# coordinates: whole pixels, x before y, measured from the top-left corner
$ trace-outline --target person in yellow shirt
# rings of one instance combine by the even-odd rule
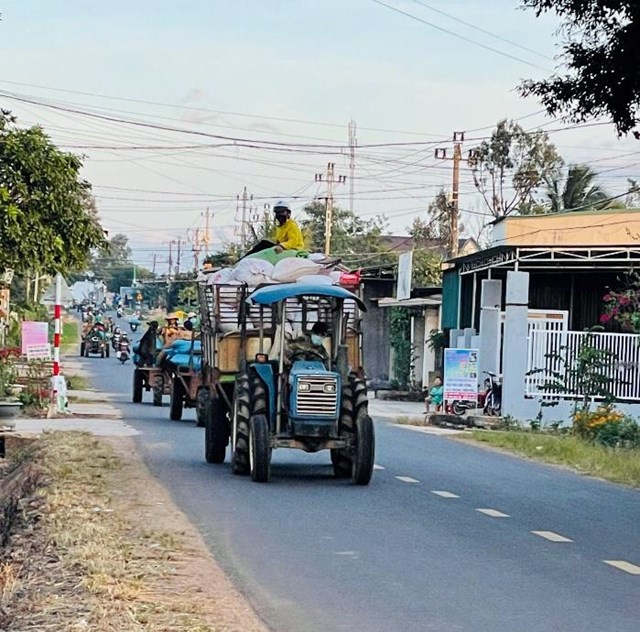
[[[286,202],[280,201],[274,207],[274,213],[277,224],[275,232],[276,245],[274,249],[276,253],[280,253],[285,250],[304,250],[305,246],[303,236],[300,228],[296,222],[291,217],[291,210]]]

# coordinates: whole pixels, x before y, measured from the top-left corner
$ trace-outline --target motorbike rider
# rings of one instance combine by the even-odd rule
[[[122,332],[120,328],[116,326],[113,331],[112,341],[114,350],[116,350],[117,351],[121,336],[122,336]]]
[[[129,357],[130,351],[130,344],[126,332],[122,332],[118,345],[116,356],[120,361],[124,363]]]

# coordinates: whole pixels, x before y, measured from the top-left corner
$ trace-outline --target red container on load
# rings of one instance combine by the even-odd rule
[[[340,280],[340,285],[344,287],[358,287],[361,280],[361,275],[359,270],[354,272],[345,272],[341,273]]]

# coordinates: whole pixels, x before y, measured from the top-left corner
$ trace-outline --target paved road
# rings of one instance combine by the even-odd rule
[[[186,411],[184,422],[169,422],[167,402],[162,409],[151,407],[149,394],[142,405],[129,404],[132,366],[117,366],[114,358],[83,361],[96,378],[96,385],[118,394],[114,399],[127,422],[141,433],[137,440],[148,465],[200,530],[213,553],[270,626],[277,632],[396,631],[548,632],[638,631],[640,623],[640,544],[640,494],[635,491],[381,421],[377,421],[377,469],[370,487],[357,487],[333,479],[327,454],[308,455],[280,449],[274,453],[272,482],[264,486],[232,475],[228,466],[206,465],[203,456],[203,430],[195,426],[193,411]]]

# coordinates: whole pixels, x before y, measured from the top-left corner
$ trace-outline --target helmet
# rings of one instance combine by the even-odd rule
[[[194,312],[189,312],[187,315],[188,318],[194,318],[198,315]]]
[[[291,212],[290,206],[289,206],[288,202],[287,202],[283,200],[279,200],[273,207],[273,211],[277,214],[279,210],[285,210],[289,212]]]

